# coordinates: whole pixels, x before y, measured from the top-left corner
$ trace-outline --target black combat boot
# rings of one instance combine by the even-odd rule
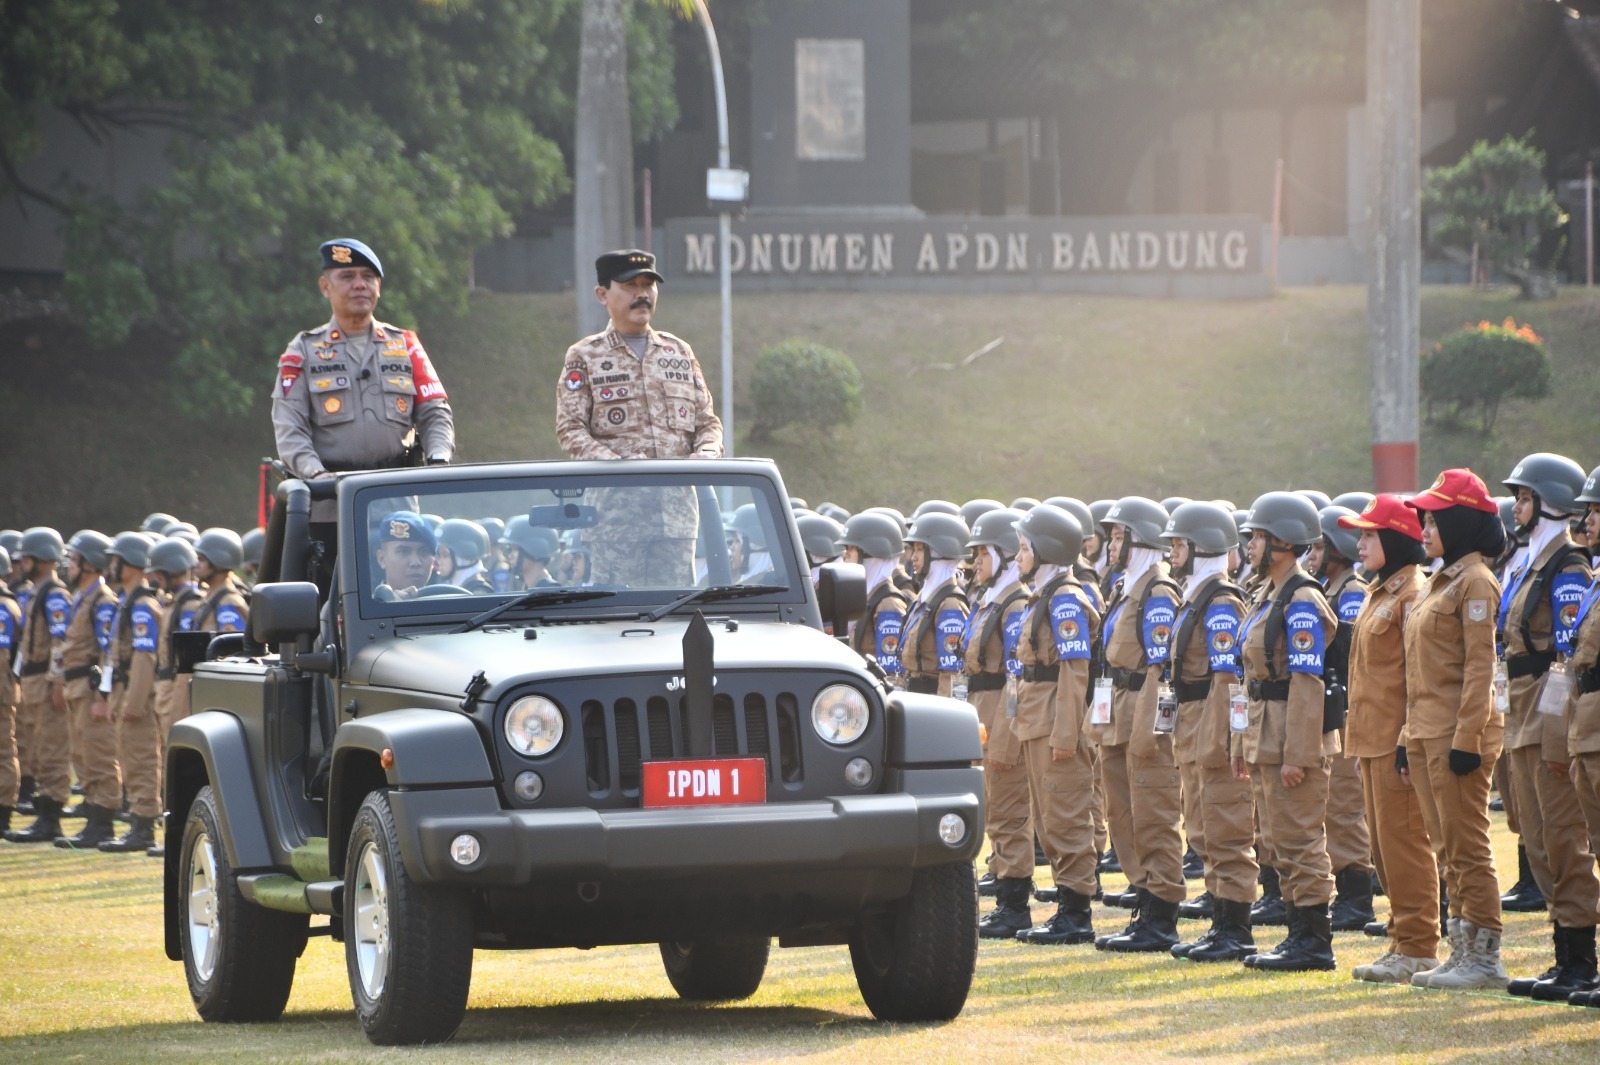
[[[1059,900],[1059,892],[1057,887],[1052,886],[1033,888],[1032,896],[1035,901],[1045,904],[1056,904]]]
[[[37,783],[35,778],[30,775],[23,775],[20,780],[18,800],[15,807],[15,812],[29,815],[36,814],[35,801],[37,794]]]
[[[1058,887],[1058,900],[1056,912],[1043,925],[1017,932],[1015,938],[1022,942],[1039,945],[1073,945],[1091,942],[1095,938],[1092,922],[1090,898],[1064,887]]]
[[[1034,838],[1034,863],[1035,867],[1050,865],[1049,859],[1045,853],[1040,842],[1036,835]]]
[[[1178,901],[1166,901],[1146,892],[1142,907],[1142,920],[1126,934],[1112,937],[1103,946],[1097,942],[1097,949],[1122,953],[1167,953],[1179,942],[1176,927]]]
[[[1270,949],[1258,951],[1245,957],[1242,963],[1248,968],[1255,968],[1258,961],[1263,957],[1280,954],[1293,948],[1302,934],[1300,925],[1299,912],[1293,907],[1286,907],[1284,922],[1287,930],[1284,939]]]
[[[1029,902],[1032,883],[1029,878],[1021,877],[998,878],[996,894],[997,904],[994,910],[980,920],[978,927],[980,938],[1013,939],[1019,931],[1029,929],[1032,923]]]
[[[977,880],[978,894],[983,897],[997,897],[998,880],[992,872],[987,872]]]
[[[1134,909],[1138,905],[1139,897],[1138,890],[1130,886],[1125,892],[1104,892],[1102,901],[1105,906],[1113,908]]]
[[[1539,981],[1532,989],[1531,997],[1536,1000],[1550,1002],[1567,1002],[1574,993],[1588,993],[1600,988],[1600,974],[1597,970],[1596,949],[1596,930],[1594,926],[1577,928],[1562,928],[1561,932],[1567,940],[1567,962],[1552,979]]]
[[[1332,926],[1335,931],[1359,931],[1375,918],[1370,874],[1350,865],[1335,874],[1336,896],[1332,906],[1331,915]]]
[[[98,850],[109,853],[129,853],[145,851],[155,843],[153,818],[132,815],[132,824],[128,832],[120,838],[100,843]]]
[[[1273,867],[1262,865],[1259,879],[1262,887],[1262,895],[1251,908],[1251,917],[1253,925],[1283,925],[1287,923],[1287,909],[1281,894],[1279,873]]]
[[[1215,914],[1212,930],[1205,939],[1195,945],[1183,955],[1187,960],[1198,962],[1239,961],[1257,952],[1250,926],[1250,903],[1234,902],[1218,898],[1214,904]]]
[[[1193,950],[1208,944],[1217,936],[1222,918],[1220,911],[1214,906],[1211,926],[1195,940],[1180,942],[1170,948],[1170,954],[1175,958],[1183,959]],[[1180,918],[1182,915],[1182,906],[1180,905]]]
[[[0,835],[10,831],[10,827],[14,808],[9,806],[0,806]]]
[[[1376,871],[1370,873],[1371,889],[1374,897],[1386,897],[1386,891]]]
[[[1362,930],[1365,935],[1376,938],[1386,938],[1390,935],[1391,919],[1374,920],[1364,925]]]
[[[1208,920],[1214,917],[1214,899],[1211,893],[1207,891],[1178,905],[1177,913],[1179,918],[1193,920]]]
[[[84,802],[83,806],[86,810],[84,827],[75,835],[56,837],[55,846],[62,849],[97,850],[100,843],[114,839],[114,823],[111,809]]]
[[[5,835],[6,840],[15,843],[36,843],[53,842],[61,832],[60,820],[61,804],[45,795],[39,793],[33,801],[37,812],[34,823],[28,829],[8,831]]]
[[[1501,896],[1501,906],[1503,911],[1520,912],[1539,912],[1547,909],[1547,903],[1532,873],[1525,847],[1519,843],[1518,848],[1519,878],[1509,891]]]
[[[1122,867],[1116,853],[1115,846],[1111,845],[1098,861],[1097,866],[1101,873],[1119,873],[1123,871]]]
[[[1203,879],[1205,872],[1203,860],[1196,854],[1191,844],[1187,849],[1183,858],[1183,875],[1185,879],[1190,880]]]
[[[1099,936],[1094,940],[1096,949],[1105,949],[1105,944],[1118,935],[1129,935],[1136,931],[1142,919],[1142,910],[1147,897],[1143,891],[1135,891],[1136,900],[1134,904],[1129,923],[1122,931]]]
[[[1509,994],[1519,997],[1530,997],[1534,987],[1537,983],[1555,978],[1566,966],[1568,959],[1568,941],[1564,934],[1564,927],[1555,922],[1552,927],[1552,935],[1554,960],[1551,966],[1537,976],[1513,979],[1508,982],[1506,990]]]
[[[1244,960],[1247,966],[1260,971],[1283,972],[1316,971],[1333,971],[1337,965],[1332,949],[1332,932],[1330,916],[1326,905],[1305,907],[1289,906],[1289,918],[1299,931],[1276,950],[1266,955],[1254,955]]]

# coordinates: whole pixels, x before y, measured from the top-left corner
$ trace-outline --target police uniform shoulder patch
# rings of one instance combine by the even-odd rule
[[[1287,633],[1287,653],[1289,672],[1322,675],[1325,644],[1325,622],[1317,603],[1296,598],[1287,605],[1284,616]]]
[[[132,640],[132,651],[154,653],[157,648],[156,642],[158,626],[158,620],[152,607],[147,603],[139,603],[134,606],[131,612]]]
[[[1152,665],[1168,661],[1176,610],[1175,600],[1166,596],[1152,595],[1146,604],[1142,627],[1143,642],[1146,657]]]
[[[215,613],[215,620],[218,632],[243,632],[245,627],[245,614],[239,606],[229,603],[224,603],[218,607]]]
[[[575,392],[583,388],[586,380],[585,375],[580,367],[569,365],[564,374],[563,381],[564,386],[567,391]]]
[[[1490,603],[1485,599],[1471,599],[1466,601],[1465,613],[1468,620],[1474,622],[1482,622],[1488,619]]]

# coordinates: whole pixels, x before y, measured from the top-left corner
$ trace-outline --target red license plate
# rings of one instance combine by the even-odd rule
[[[666,807],[764,803],[766,798],[766,764],[763,758],[735,758],[642,763],[642,806],[647,807]]]

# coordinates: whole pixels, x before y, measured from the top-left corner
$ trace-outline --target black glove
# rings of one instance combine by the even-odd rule
[[[1456,776],[1466,776],[1482,766],[1482,756],[1477,753],[1463,751],[1452,748],[1449,752],[1449,768]]]
[[[1408,771],[1408,761],[1407,748],[1404,746],[1399,746],[1396,751],[1394,763],[1397,772],[1404,773]]]

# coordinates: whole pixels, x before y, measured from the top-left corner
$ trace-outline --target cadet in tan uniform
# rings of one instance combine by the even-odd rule
[[[1082,530],[1074,516],[1059,508],[1042,503],[1027,510],[1016,526],[1019,542],[1017,565],[1032,587],[1020,625],[1015,654],[1022,671],[1006,688],[1007,713],[1014,699],[1013,729],[1021,745],[1035,833],[1049,862],[1057,894],[1057,911],[1042,925],[1015,933],[1018,940],[1032,944],[1067,945],[1094,941],[1090,903],[1096,887],[1096,855],[1092,811],[1093,759],[1083,723],[1093,646],[1101,617],[1072,570],[1082,551]],[[1144,949],[1131,943],[1118,949]]]
[[[1583,810],[1593,849],[1600,848],[1600,608],[1600,576],[1596,576],[1580,601],[1576,623],[1577,635],[1569,664],[1576,675],[1576,689],[1568,723],[1568,748],[1571,761],[1571,775]],[[1586,530],[1591,544],[1600,543],[1600,466],[1590,474],[1575,501],[1587,507]],[[1600,983],[1586,990],[1574,990],[1568,997],[1569,1004],[1600,1007]]]
[[[1465,468],[1444,471],[1430,488],[1406,503],[1423,513],[1424,549],[1442,567],[1429,577],[1404,626],[1407,716],[1395,762],[1413,781],[1429,836],[1442,860],[1450,907],[1447,933],[1452,952],[1441,966],[1411,976],[1411,986],[1465,989],[1506,986],[1507,976],[1500,959],[1501,916],[1487,805],[1489,787],[1504,738],[1503,711],[1496,711],[1495,607],[1501,591],[1485,559],[1497,557],[1506,542],[1497,509],[1481,479]]]
[[[1372,847],[1362,785],[1355,758],[1342,753],[1332,757],[1326,819],[1327,847],[1335,879],[1335,896],[1331,909],[1331,920],[1334,931],[1361,931],[1373,920]],[[1341,694],[1348,694],[1348,657],[1351,629],[1368,592],[1355,570],[1358,534],[1337,524],[1342,518],[1355,517],[1355,510],[1331,504],[1318,511],[1323,537],[1306,553],[1305,566],[1324,585],[1324,595],[1338,617],[1337,634],[1330,642],[1327,680]]]
[[[279,457],[296,477],[311,479],[331,476],[336,472],[449,462],[455,445],[452,411],[443,385],[415,333],[374,319],[383,277],[381,262],[373,251],[358,240],[338,239],[323,243],[319,289],[330,304],[333,317],[324,325],[298,334],[280,358],[272,415]],[[315,500],[312,504],[313,537],[333,549],[336,500]],[[416,462],[410,461],[407,443],[415,437]]]
[[[1141,496],[1120,498],[1103,519],[1109,531],[1110,554],[1123,571],[1106,608],[1103,642],[1107,676],[1096,679],[1088,718],[1091,734],[1099,741],[1107,819],[1122,867],[1135,894],[1133,919],[1121,934],[1096,940],[1097,949],[1165,953],[1178,943],[1175,924],[1177,909],[1187,893],[1181,862],[1185,848],[1180,830],[1181,782],[1171,743],[1177,707],[1165,678],[1181,592],[1161,557],[1166,544],[1161,538],[1170,517],[1160,504]]]
[[[984,731],[985,828],[991,843],[987,879],[997,900],[996,908],[979,922],[980,937],[1009,939],[1032,926],[1030,903],[1034,865],[1027,771],[1022,762],[1022,746],[1014,728],[1015,704],[1005,695],[1008,678],[1020,676],[1022,666],[1015,656],[1028,594],[1016,558],[1019,545],[1015,524],[1023,513],[1004,509],[985,512],[976,519],[968,545],[974,553],[976,602],[964,634],[964,675],[956,680],[956,695],[964,682],[967,700],[975,707]]]
[[[962,669],[961,642],[970,608],[966,595],[957,580],[957,570],[966,553],[970,530],[958,516],[931,511],[915,519],[903,542],[911,546],[920,586],[905,619],[900,655],[909,691],[950,696],[952,681]]]
[[[851,623],[847,643],[859,653],[876,661],[894,687],[904,687],[904,675],[899,652],[905,615],[909,604],[908,597],[896,586],[895,579],[904,545],[899,526],[887,515],[865,511],[852,516],[845,522],[845,531],[836,546],[844,562],[860,563],[866,571],[867,600],[863,617]]]
[[[71,595],[65,584],[56,576],[55,567],[66,551],[59,533],[45,526],[26,529],[18,554],[34,587],[26,609],[17,673],[21,689],[21,721],[22,770],[36,778],[35,821],[28,829],[7,831],[5,839],[18,843],[52,842],[61,832],[59,820],[70,792],[70,730],[64,707],[57,707],[49,675],[57,642],[65,636],[71,613]]]
[[[1234,776],[1231,755],[1230,699],[1237,680],[1237,642],[1244,607],[1241,590],[1228,581],[1229,556],[1238,544],[1232,512],[1210,502],[1187,502],[1175,508],[1162,536],[1172,544],[1172,573],[1184,581],[1183,599],[1175,629],[1171,680],[1178,709],[1172,744],[1182,780],[1184,822],[1189,841],[1204,863],[1206,892],[1211,896],[1211,928],[1196,941],[1172,946],[1173,956],[1200,962],[1241,960],[1256,951],[1249,921],[1259,867],[1253,854],[1254,810],[1250,784]]]
[[[1438,868],[1415,790],[1396,768],[1395,758],[1406,717],[1406,669],[1402,628],[1424,584],[1422,534],[1416,511],[1405,506],[1397,495],[1377,496],[1360,515],[1339,517],[1340,528],[1359,531],[1358,556],[1364,570],[1371,575],[1368,591],[1352,626],[1348,676],[1349,701],[1344,742],[1345,754],[1357,761],[1377,874],[1390,902],[1389,947],[1374,963],[1354,967],[1353,978],[1372,982],[1408,983],[1413,974],[1435,968],[1439,930]]]
[[[0,834],[9,831],[14,810],[19,798],[21,781],[16,739],[16,719],[20,696],[20,684],[13,670],[14,656],[20,653],[23,613],[6,580],[13,569],[8,551],[0,546]]]
[[[189,676],[177,674],[171,636],[177,632],[194,631],[194,617],[205,597],[192,577],[199,560],[193,549],[186,541],[167,537],[150,548],[147,572],[159,588],[169,597],[163,610],[156,648],[156,677],[154,685],[154,704],[159,723],[157,729],[164,750],[166,737],[174,722],[187,716],[189,711]]]
[[[154,845],[155,819],[162,814],[161,771],[162,743],[154,703],[156,642],[164,613],[156,590],[146,583],[144,573],[151,544],[145,533],[125,532],[117,537],[108,553],[112,556],[111,578],[124,589],[113,622],[102,687],[103,701],[116,730],[118,759],[132,827],[121,838],[101,842],[98,849],[112,853],[142,852]]]
[[[1235,775],[1250,774],[1264,857],[1278,872],[1290,935],[1270,951],[1246,956],[1245,967],[1267,971],[1334,970],[1329,907],[1334,888],[1324,826],[1331,755],[1338,752],[1337,724],[1330,730],[1325,714],[1324,675],[1326,649],[1336,629],[1336,617],[1324,598],[1319,584],[1299,567],[1296,556],[1322,536],[1316,506],[1302,494],[1272,491],[1256,499],[1243,526],[1252,532],[1249,548],[1251,567],[1264,578],[1240,634],[1242,672],[1247,685],[1249,725],[1235,748]]]
[[[115,727],[103,705],[96,707],[102,659],[107,650],[117,599],[102,575],[109,566],[110,539],[94,530],[83,530],[67,544],[68,580],[74,591],[72,613],[65,634],[58,645],[51,676],[57,708],[67,713],[74,759],[81,767],[85,824],[78,834],[56,838],[57,847],[92,849],[113,836],[113,815],[120,810],[122,798],[121,777],[117,761]]]
[[[206,587],[206,594],[196,611],[192,623],[192,631],[219,633],[247,631],[248,607],[242,588],[231,573],[240,563],[242,551],[239,537],[229,529],[213,528],[202,533],[195,548],[197,577]]]
[[[1584,471],[1571,459],[1547,453],[1526,456],[1503,482],[1516,492],[1515,519],[1529,543],[1509,565],[1498,618],[1509,688],[1504,738],[1512,776],[1511,792],[1530,868],[1545,899],[1553,926],[1554,964],[1540,976],[1511,980],[1506,989],[1513,995],[1563,1003],[1572,992],[1583,990],[1595,974],[1595,929],[1600,903],[1600,885],[1579,798],[1568,772],[1566,700],[1553,690],[1570,686],[1571,674],[1558,660],[1571,652],[1580,601],[1591,577],[1587,551],[1573,544],[1568,530],[1571,515],[1583,508],[1575,499],[1585,483]]]

